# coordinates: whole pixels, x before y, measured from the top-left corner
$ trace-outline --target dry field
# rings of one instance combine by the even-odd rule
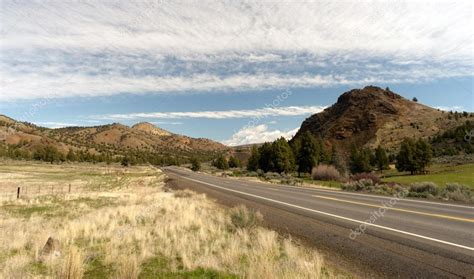
[[[171,192],[164,187],[165,175],[159,170],[152,167],[136,167],[125,169],[117,166],[81,165],[54,165],[0,161],[0,191],[3,195],[0,206],[0,278],[310,278],[333,277],[316,251],[302,247],[290,239],[280,238],[277,233],[258,226],[260,215],[243,208],[225,209],[218,206],[204,196],[189,192]],[[45,255],[42,250],[49,237],[58,240],[60,247],[56,253]],[[16,199],[16,187],[22,187],[20,199]]]

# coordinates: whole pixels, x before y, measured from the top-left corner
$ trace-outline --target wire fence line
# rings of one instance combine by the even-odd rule
[[[62,185],[35,185],[13,186],[0,190],[0,200],[5,201],[17,199],[25,199],[37,197],[41,196],[56,195],[70,194],[90,192],[95,192],[104,191],[106,187],[101,187],[100,185],[93,187],[86,185],[80,185],[64,184]]]

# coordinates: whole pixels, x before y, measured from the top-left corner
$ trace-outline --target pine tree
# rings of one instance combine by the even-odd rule
[[[416,143],[415,155],[416,167],[418,172],[425,173],[426,171],[426,167],[430,164],[432,157],[432,152],[431,145],[426,141],[420,138]]]
[[[217,168],[222,170],[226,170],[229,169],[229,165],[227,160],[226,159],[223,155],[220,155],[213,161],[212,165]]]
[[[247,166],[247,170],[250,171],[256,171],[259,169],[259,165],[258,165],[260,158],[260,154],[258,148],[254,145],[251,150],[251,155],[248,161]]]
[[[67,158],[67,161],[72,162],[77,161],[77,157],[74,151],[72,150],[74,149],[69,149],[69,151],[66,158]]]
[[[389,165],[389,160],[386,152],[385,149],[380,146],[378,146],[375,151],[375,164],[380,172],[382,173],[383,171],[384,170],[388,169]]]
[[[241,162],[237,157],[233,156],[232,155],[229,159],[229,167],[232,168],[240,168],[242,166]]]
[[[344,174],[346,171],[346,166],[344,165],[344,161],[342,158],[341,154],[339,154],[335,146],[336,145],[332,145],[331,150],[331,157],[330,164],[334,166],[341,174]]]
[[[298,177],[303,173],[310,173],[315,165],[316,166],[319,160],[319,152],[317,144],[314,138],[309,131],[306,131],[301,138],[299,150],[296,157],[296,162],[298,166]]]
[[[371,161],[373,161],[373,155],[370,149],[366,148],[362,150],[359,150],[356,146],[352,146],[351,148],[350,163],[349,162],[351,172],[355,174],[356,173],[361,173],[368,172],[372,171]]]
[[[273,155],[273,151],[272,144],[267,142],[266,141],[259,149],[259,154],[260,154],[258,163],[259,167],[262,171],[267,172],[274,170]]]
[[[201,169],[201,165],[198,159],[196,158],[192,158],[191,161],[191,170],[195,171],[195,172],[200,170]]]
[[[290,146],[285,138],[281,137],[272,143],[272,158],[273,166],[272,171],[280,173],[289,173],[293,171],[295,166],[295,161],[294,156],[292,150]]]
[[[397,156],[397,160],[396,167],[398,171],[410,171],[411,174],[414,174],[417,169],[416,167],[415,154],[416,150],[416,146],[415,142],[411,139],[405,139],[401,144],[399,152]]]

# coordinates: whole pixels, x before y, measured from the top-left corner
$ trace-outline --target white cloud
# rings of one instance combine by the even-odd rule
[[[153,121],[155,122],[151,122],[152,124],[159,125],[181,125],[184,123],[182,122],[163,121]]]
[[[461,106],[438,106],[434,107],[434,108],[445,111],[456,111],[460,112],[464,110],[465,109]]]
[[[221,119],[250,118],[260,119],[262,118],[274,116],[297,116],[314,114],[322,111],[326,107],[320,106],[299,106],[277,107],[272,107],[268,106],[268,107],[250,110],[238,110],[216,111],[179,112],[164,112],[142,113],[120,114],[113,114],[94,116],[92,117],[96,119],[111,120],[130,120],[143,118],[152,119],[171,119],[194,118]]]
[[[56,129],[56,128],[73,127],[77,126],[79,125],[71,123],[57,122],[34,122],[35,125],[51,128]]]
[[[203,1],[186,0],[182,1],[29,1],[4,1],[0,10],[0,101],[43,97],[106,96],[123,93],[148,94],[152,93],[263,89],[268,88],[329,86],[351,84],[414,82],[454,76],[472,76],[473,67],[472,4],[468,1],[316,1]]]
[[[249,127],[245,127],[235,133],[230,139],[223,141],[224,144],[231,146],[235,146],[248,144],[268,142],[273,141],[281,137],[283,137],[287,139],[291,139],[297,132],[300,128],[296,128],[288,131],[273,130],[269,130],[267,124],[262,124],[255,126]]]

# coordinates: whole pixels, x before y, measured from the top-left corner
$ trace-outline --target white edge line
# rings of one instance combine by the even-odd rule
[[[404,231],[395,229],[388,227],[378,225],[341,216],[325,212],[304,207],[284,202],[264,197],[231,189],[230,189],[209,183],[193,179],[192,178],[182,177],[182,178],[213,187],[245,195],[261,199],[288,206],[329,216],[336,218],[345,220],[366,225],[383,229],[399,233],[416,237],[448,245],[469,250],[474,252],[474,247],[470,247],[454,243],[433,238]]]

